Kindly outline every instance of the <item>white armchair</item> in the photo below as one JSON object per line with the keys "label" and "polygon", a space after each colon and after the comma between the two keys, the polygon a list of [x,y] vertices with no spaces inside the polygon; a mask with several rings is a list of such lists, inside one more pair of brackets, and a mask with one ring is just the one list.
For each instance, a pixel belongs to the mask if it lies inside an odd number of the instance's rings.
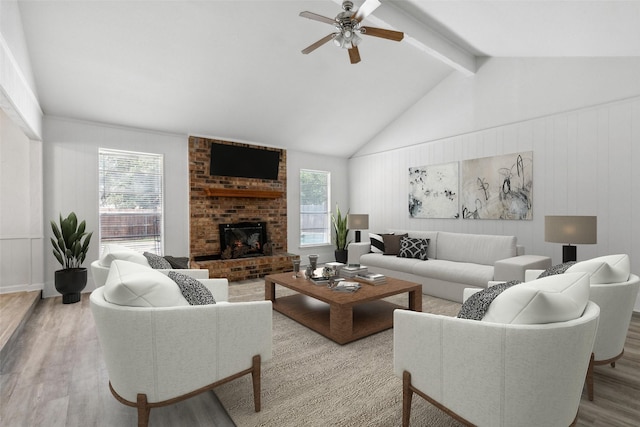
{"label": "white armchair", "polygon": [[[119,305],[108,301],[104,294],[110,295],[111,274],[106,285],[95,290],[90,297],[91,307],[110,380],[110,389],[115,398],[123,404],[138,408],[138,426],[147,426],[151,408],[167,405],[183,400],[250,373],[253,379],[254,406],[257,413],[261,409],[260,388],[261,363],[272,357],[272,309],[270,301],[227,303],[228,283],[226,279],[211,279],[199,280],[212,292],[217,304],[150,307]],[[166,302],[171,300],[145,289],[145,303],[153,298]]]}
{"label": "white armchair", "polygon": [[[640,278],[636,275],[630,273],[630,261],[627,254],[617,254],[604,256],[580,262],[569,268],[566,272],[579,271],[584,271],[590,274],[590,299],[600,307],[601,314],[593,351],[593,360],[589,367],[586,380],[589,400],[594,400],[594,391],[593,374],[594,366],[610,364],[614,368],[617,360],[623,356],[625,343],[635,303],[640,285]],[[525,274],[525,280],[530,281],[538,277],[543,270],[527,270]]]}
{"label": "white armchair", "polygon": [[[575,421],[597,327],[599,308],[595,303],[587,302],[585,294],[583,314],[571,320],[540,324],[501,323],[463,319],[397,309],[394,313],[394,373],[403,379],[403,426],[409,426],[412,395],[417,394],[466,425],[495,426],[569,426]],[[528,304],[535,305],[541,301],[534,295]],[[588,280],[584,274],[584,288],[588,287]],[[557,295],[552,295],[549,301],[554,300]],[[557,305],[555,299],[549,306]]]}

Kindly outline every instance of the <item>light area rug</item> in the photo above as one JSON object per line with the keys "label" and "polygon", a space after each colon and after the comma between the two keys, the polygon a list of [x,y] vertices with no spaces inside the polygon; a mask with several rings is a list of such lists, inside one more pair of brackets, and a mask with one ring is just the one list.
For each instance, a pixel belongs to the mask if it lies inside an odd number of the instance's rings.
{"label": "light area rug", "polygon": [[[237,426],[397,426],[401,425],[402,407],[402,380],[393,374],[393,330],[388,330],[345,345],[340,345],[303,326],[274,310],[273,315],[273,358],[262,365],[262,410],[258,413],[254,412],[250,375],[246,376],[216,388],[215,393]],[[411,426],[461,426],[457,422],[415,394],[412,405]],[[230,301],[264,300],[264,281],[246,281],[230,285]],[[423,311],[455,316],[460,308],[460,304],[423,295]],[[403,294],[388,299],[398,304],[406,305],[407,295]],[[293,291],[277,286],[276,296],[282,296]]]}

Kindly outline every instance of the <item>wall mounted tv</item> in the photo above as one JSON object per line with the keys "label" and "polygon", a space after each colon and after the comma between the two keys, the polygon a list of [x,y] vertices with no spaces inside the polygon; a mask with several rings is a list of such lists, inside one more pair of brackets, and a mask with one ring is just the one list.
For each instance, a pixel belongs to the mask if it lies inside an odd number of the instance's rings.
{"label": "wall mounted tv", "polygon": [[278,151],[255,148],[243,146],[211,143],[210,170],[210,174],[224,176],[277,180],[278,176],[280,152]]}

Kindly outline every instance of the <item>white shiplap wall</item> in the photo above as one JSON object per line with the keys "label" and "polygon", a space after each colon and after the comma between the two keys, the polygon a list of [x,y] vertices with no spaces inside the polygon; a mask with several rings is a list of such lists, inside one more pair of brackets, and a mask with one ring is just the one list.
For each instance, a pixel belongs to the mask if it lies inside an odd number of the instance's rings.
{"label": "white shiplap wall", "polygon": [[[561,262],[561,244],[544,242],[544,215],[598,215],[598,244],[578,246],[578,260],[614,253],[629,253],[633,272],[640,273],[640,97],[478,131],[394,150],[352,158],[349,162],[351,209],[370,214],[370,231],[398,228],[422,230],[439,230],[486,234],[515,235],[528,254],[540,254],[552,257],[555,264]],[[530,150],[534,153],[533,221],[429,219],[410,218],[408,214],[408,167],[443,163]],[[640,304],[636,303],[636,311],[640,311]]]}
{"label": "white shiplap wall", "polygon": [[[87,221],[87,229],[94,232],[84,267],[89,267],[91,262],[99,257],[98,150],[103,148],[162,154],[164,159],[164,253],[168,255],[187,256],[189,251],[188,148],[188,137],[163,133],[46,116],[44,124],[44,202],[45,240],[48,242],[50,234],[49,219],[57,218],[60,213],[66,215],[73,210],[79,218]],[[51,253],[50,243],[46,242],[44,253],[44,297],[59,295],[54,287],[54,272],[59,266]],[[95,288],[90,274],[85,293]]]}
{"label": "white shiplap wall", "polygon": [[30,140],[24,132],[0,109],[0,293],[36,290],[42,289],[43,283],[43,215],[42,192],[42,142]]}

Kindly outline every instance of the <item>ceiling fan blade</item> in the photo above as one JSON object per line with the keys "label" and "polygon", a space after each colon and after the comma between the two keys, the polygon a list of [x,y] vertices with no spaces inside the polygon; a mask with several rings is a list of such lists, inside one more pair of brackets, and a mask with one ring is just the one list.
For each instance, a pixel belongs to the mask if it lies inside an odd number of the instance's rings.
{"label": "ceiling fan blade", "polygon": [[359,47],[355,46],[347,50],[349,54],[351,64],[355,64],[359,62],[361,60],[358,48]]}
{"label": "ceiling fan blade", "polygon": [[381,4],[379,0],[366,0],[358,10],[355,14],[354,19],[359,22],[360,22],[373,12],[374,10],[378,8]]}
{"label": "ceiling fan blade", "polygon": [[307,54],[313,51],[324,44],[336,37],[337,33],[332,33],[317,41],[301,51],[303,54]]}
{"label": "ceiling fan blade", "polygon": [[378,28],[372,27],[361,27],[361,34],[383,38],[395,41],[400,41],[404,38],[404,33],[396,31]]}
{"label": "ceiling fan blade", "polygon": [[335,19],[330,18],[319,15],[312,12],[306,11],[304,11],[299,14],[299,16],[307,18],[313,20],[326,23],[333,25],[336,23]]}

